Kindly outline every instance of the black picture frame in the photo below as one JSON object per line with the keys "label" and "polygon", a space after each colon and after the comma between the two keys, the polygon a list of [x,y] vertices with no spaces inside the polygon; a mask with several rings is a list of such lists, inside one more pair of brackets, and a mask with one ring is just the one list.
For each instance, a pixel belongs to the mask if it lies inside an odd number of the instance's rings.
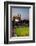
{"label": "black picture frame", "polygon": [[[8,44],[17,43],[34,43],[35,41],[35,3],[33,2],[17,2],[8,1],[4,2],[4,44]],[[33,5],[33,40],[25,41],[11,41],[11,42],[7,39],[9,39],[8,36],[8,4],[20,4],[24,5],[22,4],[26,5],[24,4],[29,5]]]}

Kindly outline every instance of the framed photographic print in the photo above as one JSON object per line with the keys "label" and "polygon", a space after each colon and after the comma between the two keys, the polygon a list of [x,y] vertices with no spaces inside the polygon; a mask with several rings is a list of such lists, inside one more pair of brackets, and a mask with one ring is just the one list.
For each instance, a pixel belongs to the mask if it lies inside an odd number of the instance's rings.
{"label": "framed photographic print", "polygon": [[4,43],[6,44],[19,43],[30,43],[35,42],[35,3],[31,2],[11,2],[13,1],[9,2],[11,1],[7,1],[5,2],[4,3]]}

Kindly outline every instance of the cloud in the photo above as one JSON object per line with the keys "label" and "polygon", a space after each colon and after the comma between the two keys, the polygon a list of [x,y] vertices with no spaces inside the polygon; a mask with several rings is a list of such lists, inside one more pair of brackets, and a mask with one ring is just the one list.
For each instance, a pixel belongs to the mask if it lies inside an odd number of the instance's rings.
{"label": "cloud", "polygon": [[29,8],[12,8],[12,16],[16,16],[17,14],[21,14],[21,18],[22,20],[25,19],[29,19]]}

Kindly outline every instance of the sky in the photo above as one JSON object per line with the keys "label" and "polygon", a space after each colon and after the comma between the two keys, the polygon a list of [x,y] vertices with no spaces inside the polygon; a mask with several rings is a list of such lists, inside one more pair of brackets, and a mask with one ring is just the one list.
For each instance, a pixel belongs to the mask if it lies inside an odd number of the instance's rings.
{"label": "sky", "polygon": [[12,17],[15,16],[17,16],[17,14],[21,14],[21,18],[22,20],[26,19],[29,20],[29,8],[12,8]]}

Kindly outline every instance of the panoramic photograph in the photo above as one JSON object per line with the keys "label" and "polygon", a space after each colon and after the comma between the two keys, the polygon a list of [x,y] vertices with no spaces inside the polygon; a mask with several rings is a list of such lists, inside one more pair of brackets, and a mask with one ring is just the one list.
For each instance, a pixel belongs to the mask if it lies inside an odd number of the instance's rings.
{"label": "panoramic photograph", "polygon": [[21,7],[12,7],[12,12],[10,13],[13,13],[9,15],[11,15],[10,20],[10,37],[20,37],[29,36],[29,8],[27,7],[22,8],[24,7],[20,8]]}

